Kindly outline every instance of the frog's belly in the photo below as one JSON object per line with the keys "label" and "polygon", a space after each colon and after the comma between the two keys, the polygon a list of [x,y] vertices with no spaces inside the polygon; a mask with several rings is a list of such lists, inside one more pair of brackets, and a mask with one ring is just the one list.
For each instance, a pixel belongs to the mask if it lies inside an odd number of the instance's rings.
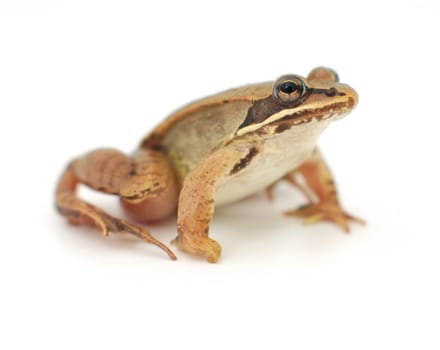
{"label": "frog's belly", "polygon": [[216,205],[226,204],[240,199],[262,190],[284,176],[285,174],[299,166],[311,153],[313,148],[303,152],[292,154],[286,157],[286,154],[273,155],[269,158],[262,155],[255,157],[250,165],[240,173],[230,178],[224,183],[219,186],[216,193]]}
{"label": "frog's belly", "polygon": [[236,174],[233,175],[218,187],[216,194],[216,205],[226,204],[241,199],[264,189],[303,163],[311,154],[316,145],[317,138],[328,124],[321,122],[319,126],[315,125],[314,128],[308,128],[296,127],[296,129],[268,140],[259,147],[259,153],[253,158],[248,166]]}

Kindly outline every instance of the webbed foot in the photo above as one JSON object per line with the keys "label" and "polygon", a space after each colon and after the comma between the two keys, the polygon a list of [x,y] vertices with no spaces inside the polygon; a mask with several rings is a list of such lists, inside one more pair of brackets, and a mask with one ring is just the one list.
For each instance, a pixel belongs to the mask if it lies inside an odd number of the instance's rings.
{"label": "webbed foot", "polygon": [[310,224],[321,221],[329,221],[334,223],[340,227],[344,232],[349,233],[350,229],[348,223],[349,221],[353,221],[365,225],[365,221],[348,213],[344,211],[338,203],[326,202],[320,202],[302,206],[295,210],[288,211],[284,212],[284,216],[293,216],[300,217],[304,218],[304,224]]}
{"label": "webbed foot", "polygon": [[104,236],[108,236],[110,231],[117,233],[128,233],[138,237],[139,238],[148,243],[154,244],[168,254],[171,259],[175,260],[177,259],[173,252],[164,244],[152,236],[147,229],[129,223],[122,219],[118,219],[108,214],[94,206],[79,200],[71,194],[67,193],[59,195],[58,200],[59,206],[58,208],[61,213],[66,216],[71,224],[78,225],[87,225],[98,228]]}

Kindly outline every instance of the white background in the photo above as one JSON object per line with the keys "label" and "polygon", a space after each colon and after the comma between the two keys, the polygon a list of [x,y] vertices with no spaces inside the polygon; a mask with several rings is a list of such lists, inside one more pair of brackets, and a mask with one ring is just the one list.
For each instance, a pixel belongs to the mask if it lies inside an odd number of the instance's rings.
{"label": "white background", "polygon": [[[18,1],[0,0],[1,231],[0,236],[0,349],[181,349],[259,348],[285,349],[439,349],[440,302],[439,273],[440,265],[439,194],[439,61],[440,11],[435,1],[328,2],[308,1],[151,1]],[[284,73],[305,74],[319,64],[337,69],[342,81],[356,88],[361,98],[358,107],[351,116],[330,126],[319,142],[338,182],[344,207],[369,221],[367,226],[352,225],[352,234],[346,235],[329,223],[304,227],[299,220],[280,217],[281,212],[301,204],[301,196],[287,187],[278,187],[273,205],[260,195],[218,210],[210,232],[223,246],[223,256],[216,266],[177,251],[179,261],[171,261],[159,250],[130,237],[112,236],[106,239],[90,229],[70,227],[54,210],[53,193],[57,178],[68,160],[88,150],[109,145],[130,152],[144,135],[172,110],[193,99],[246,83],[270,80]],[[161,225],[150,227],[154,235],[166,243],[175,237],[174,218]],[[90,199],[116,215],[121,215],[117,200],[82,192]]]}

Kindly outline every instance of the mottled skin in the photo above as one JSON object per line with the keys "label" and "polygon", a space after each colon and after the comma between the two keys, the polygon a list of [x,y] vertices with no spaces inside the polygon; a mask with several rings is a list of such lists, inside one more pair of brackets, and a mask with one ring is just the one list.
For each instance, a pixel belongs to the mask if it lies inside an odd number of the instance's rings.
{"label": "mottled skin", "polygon": [[[79,199],[76,194],[76,184],[83,183],[96,190],[120,196],[124,209],[131,218],[143,222],[159,221],[171,215],[177,210],[177,244],[181,250],[204,257],[210,262],[217,262],[221,251],[220,245],[208,236],[210,223],[216,205],[229,203],[267,187],[269,196],[274,184],[284,179],[301,190],[309,201],[309,205],[284,213],[289,216],[302,216],[307,223],[322,220],[332,221],[348,232],[348,220],[362,221],[346,213],[341,208],[330,172],[316,147],[317,138],[331,121],[349,113],[357,103],[357,93],[348,86],[340,83],[332,70],[320,67],[315,69],[306,78],[290,75],[273,82],[250,85],[226,91],[195,102],[177,111],[144,138],[138,150],[131,157],[112,149],[100,149],[73,160],[62,175],[56,191],[56,207],[71,223],[97,226],[106,236],[109,231],[130,233],[158,246],[175,260],[175,255],[164,245],[151,236],[146,229],[110,216],[98,208]],[[297,175],[304,178],[306,187],[300,186],[296,180]]]}

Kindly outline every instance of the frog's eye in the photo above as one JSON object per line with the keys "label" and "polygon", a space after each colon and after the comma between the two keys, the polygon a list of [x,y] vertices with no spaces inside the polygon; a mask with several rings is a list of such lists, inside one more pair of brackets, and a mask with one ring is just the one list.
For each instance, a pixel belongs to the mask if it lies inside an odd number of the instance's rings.
{"label": "frog's eye", "polygon": [[287,75],[281,77],[275,81],[273,88],[273,96],[283,104],[292,104],[298,101],[307,91],[307,86],[304,80],[298,76],[292,75]]}

